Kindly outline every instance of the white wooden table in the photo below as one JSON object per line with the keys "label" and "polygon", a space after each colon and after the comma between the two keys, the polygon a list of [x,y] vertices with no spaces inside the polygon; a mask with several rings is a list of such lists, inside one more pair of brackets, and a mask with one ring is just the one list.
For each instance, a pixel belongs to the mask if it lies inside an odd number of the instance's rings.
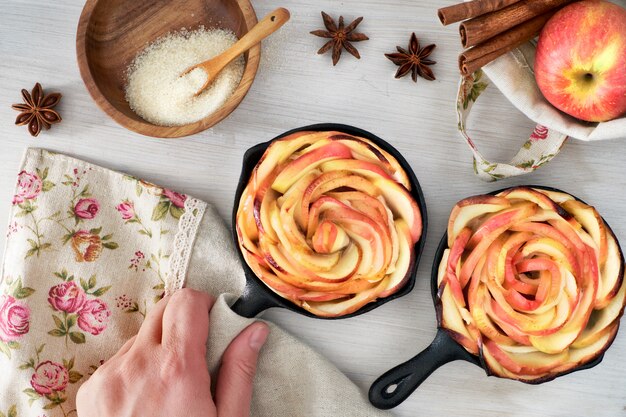
{"label": "white wooden table", "polygon": [[[293,20],[264,47],[266,56],[247,99],[230,117],[211,130],[183,140],[160,140],[139,136],[117,125],[95,106],[82,83],[75,60],[75,30],[83,2],[76,0],[0,0],[0,224],[6,224],[16,172],[25,147],[44,147],[133,174],[212,202],[228,220],[244,150],[290,129],[317,122],[336,122],[354,125],[373,132],[395,145],[415,169],[428,204],[429,232],[414,292],[359,318],[332,322],[308,319],[286,311],[268,311],[264,317],[274,321],[316,348],[349,376],[365,393],[376,376],[414,355],[429,344],[435,333],[435,315],[429,293],[429,278],[434,252],[453,204],[460,198],[506,186],[528,183],[560,187],[595,205],[626,244],[626,142],[620,140],[593,144],[571,141],[553,162],[532,175],[494,184],[483,183],[472,174],[470,154],[457,134],[454,105],[458,79],[456,61],[460,47],[455,28],[442,28],[434,11],[446,2],[431,0],[356,0],[348,1],[314,0],[254,1],[260,16],[280,5],[290,8]],[[537,387],[485,376],[482,369],[466,363],[452,363],[435,372],[406,402],[394,411],[396,415],[535,416],[626,416],[626,331],[622,330],[600,366]],[[494,90],[489,91],[476,107],[472,128],[488,158],[509,160],[534,125]],[[12,126],[16,114],[9,105],[20,100],[20,88],[31,88],[38,80],[45,87],[63,92],[61,110],[63,122],[32,140],[25,129]],[[324,41],[307,33],[322,26],[319,10],[348,18],[366,17],[360,27],[372,40],[356,44],[363,58],[358,61],[346,53],[334,69],[329,57],[314,54]],[[394,80],[395,66],[382,55],[407,42],[413,30],[424,43],[438,43],[434,54],[437,82]]]}

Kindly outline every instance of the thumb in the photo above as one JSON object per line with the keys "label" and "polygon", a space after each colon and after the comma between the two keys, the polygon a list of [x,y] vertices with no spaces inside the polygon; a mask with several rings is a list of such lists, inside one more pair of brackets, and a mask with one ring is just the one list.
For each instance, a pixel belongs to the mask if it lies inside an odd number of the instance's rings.
{"label": "thumb", "polygon": [[248,417],[250,413],[250,405],[253,389],[253,384],[259,352],[266,340],[270,330],[266,324],[261,322],[255,322],[242,331],[229,345],[222,358],[222,363],[218,374],[215,398],[218,415],[230,417]]}

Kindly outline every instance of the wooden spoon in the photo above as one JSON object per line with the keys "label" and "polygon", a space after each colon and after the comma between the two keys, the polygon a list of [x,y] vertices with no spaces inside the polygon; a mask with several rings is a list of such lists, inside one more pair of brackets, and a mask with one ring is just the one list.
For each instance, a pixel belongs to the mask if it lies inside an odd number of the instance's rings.
{"label": "wooden spoon", "polygon": [[284,8],[278,8],[265,17],[238,41],[232,46],[221,54],[203,62],[192,66],[185,70],[181,75],[182,77],[197,68],[202,69],[206,74],[207,78],[204,84],[195,94],[196,97],[201,94],[230,62],[251,48],[276,31],[286,23],[290,18],[290,14],[288,10]]}

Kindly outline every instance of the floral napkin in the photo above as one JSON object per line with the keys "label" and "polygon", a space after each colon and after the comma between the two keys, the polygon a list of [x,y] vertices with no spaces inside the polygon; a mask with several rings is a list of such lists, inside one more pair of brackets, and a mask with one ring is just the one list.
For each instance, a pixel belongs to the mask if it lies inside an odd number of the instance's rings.
{"label": "floral napkin", "polygon": [[[461,79],[457,99],[457,115],[459,131],[473,154],[474,160],[474,171],[482,180],[493,181],[532,172],[552,160],[558,153],[569,137],[585,141],[596,141],[620,138],[626,138],[626,117],[603,123],[588,123],[577,120],[559,111],[546,101],[536,84],[533,69],[536,48],[533,42],[528,42],[484,67],[484,72],[480,70],[468,77]],[[489,86],[491,81],[511,102],[516,107],[537,124],[530,136],[523,144],[519,152],[507,163],[492,162],[485,159],[468,133],[468,119],[472,107],[484,90]],[[510,139],[505,133],[503,138]]]}
{"label": "floral napkin", "polygon": [[[78,387],[129,338],[136,334],[147,312],[163,295],[187,285],[220,296],[211,316],[211,337],[208,344],[207,365],[213,374],[218,368],[221,355],[234,336],[251,322],[234,314],[228,305],[243,292],[245,280],[227,229],[213,208],[196,199],[130,176],[115,172],[62,155],[39,149],[28,149],[18,175],[7,235],[0,290],[0,417],[55,417],[76,415],[75,397]],[[261,354],[252,407],[253,416],[302,415],[374,416],[382,414],[370,407],[362,393],[330,363],[272,324],[272,332]]]}

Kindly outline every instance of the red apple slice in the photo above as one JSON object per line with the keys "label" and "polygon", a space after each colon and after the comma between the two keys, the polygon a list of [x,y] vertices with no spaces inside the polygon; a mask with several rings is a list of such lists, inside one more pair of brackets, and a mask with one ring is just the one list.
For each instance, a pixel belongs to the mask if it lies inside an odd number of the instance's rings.
{"label": "red apple slice", "polygon": [[269,177],[277,175],[277,168],[287,162],[294,152],[300,149],[305,149],[315,142],[321,146],[330,142],[326,137],[324,132],[305,132],[296,133],[271,144],[264,153],[254,169],[250,182],[255,188],[266,181]]}
{"label": "red apple slice", "polygon": [[339,132],[329,135],[330,140],[335,141],[349,147],[352,151],[354,159],[361,160],[377,164],[393,176],[395,180],[404,186],[410,189],[410,183],[406,174],[395,158],[375,144],[367,139],[344,134]]}
{"label": "red apple slice", "polygon": [[357,191],[372,197],[378,197],[381,193],[371,182],[361,176],[352,174],[348,171],[333,171],[321,175],[314,183],[312,183],[303,195],[303,207],[311,201],[314,202],[323,195],[331,191],[344,188],[349,188]]}
{"label": "red apple slice", "polygon": [[271,225],[278,235],[280,243],[298,263],[302,268],[314,273],[328,271],[332,269],[338,262],[340,258],[339,253],[323,254],[317,254],[312,251],[307,246],[295,244],[290,240],[285,231],[278,212],[275,201],[270,211],[270,215]]}
{"label": "red apple slice", "polygon": [[389,221],[393,222],[393,216],[383,203],[384,199],[380,197],[376,198],[370,196],[364,193],[355,191],[344,191],[340,192],[334,192],[326,193],[326,196],[334,198],[338,200],[371,218],[373,220],[382,225],[390,223]]}
{"label": "red apple slice", "polygon": [[528,335],[524,331],[520,330],[518,326],[511,324],[512,322],[508,317],[504,316],[507,320],[502,320],[500,312],[497,315],[493,308],[494,303],[490,301],[484,303],[485,311],[488,316],[493,322],[499,326],[506,335],[518,344],[524,346],[531,346],[531,344]]}
{"label": "red apple slice", "polygon": [[[535,212],[538,207],[534,204],[521,204],[505,210],[489,219],[481,228],[481,239],[476,245],[465,261],[460,271],[459,280],[463,287],[468,281],[474,268],[485,251],[499,236],[503,232],[521,220]],[[478,232],[476,232],[467,244],[470,245]]]}
{"label": "red apple slice", "polygon": [[518,199],[533,202],[543,209],[555,212],[565,219],[569,219],[571,215],[545,193],[541,190],[534,189],[526,187],[514,187],[499,193],[498,196],[505,197],[510,200],[514,200]]}
{"label": "red apple slice", "polygon": [[275,200],[278,194],[273,190],[269,189],[265,189],[264,192],[257,194],[254,203],[254,211],[253,211],[256,224],[260,234],[262,234],[276,242],[278,241],[278,237],[273,229],[272,230],[269,214],[269,207]]}
{"label": "red apple slice", "polygon": [[326,254],[339,251],[345,248],[349,243],[349,239],[345,231],[332,222],[325,221],[320,223],[312,238],[312,242],[314,250],[319,253]]}
{"label": "red apple slice", "polygon": [[607,258],[607,231],[604,222],[599,214],[594,208],[576,200],[569,200],[562,204],[563,208],[573,215],[576,219],[586,230],[593,239],[599,251],[599,260],[601,264],[605,262]]}
{"label": "red apple slice", "polygon": [[375,198],[360,192],[352,192],[348,191],[346,192],[328,193],[327,195],[337,199],[343,202],[359,212],[365,215],[380,225],[380,230],[385,233],[391,241],[392,255],[386,272],[389,274],[395,270],[398,257],[398,239],[397,232],[392,212],[383,204],[385,199],[381,197]]}
{"label": "red apple slice", "polygon": [[486,339],[483,344],[483,349],[488,351],[500,365],[509,371],[516,374],[533,375],[542,375],[562,365],[568,358],[569,354],[567,350],[554,354],[548,354],[541,352],[531,352],[525,353],[505,352],[493,341]]}
{"label": "red apple slice", "polygon": [[[304,268],[287,252],[278,248],[273,245],[267,247],[266,259],[274,273],[278,278],[292,286],[310,291],[319,292],[330,292],[342,294],[351,294],[352,292],[367,289],[372,286],[365,283],[359,282],[361,280],[351,280],[351,272],[343,273],[344,276],[339,276],[340,265],[335,271],[336,279],[321,277]],[[343,265],[349,261],[345,260]]]}
{"label": "red apple slice", "polygon": [[395,180],[391,174],[385,170],[385,168],[372,162],[354,159],[338,159],[321,164],[320,169],[324,172],[328,172],[346,170],[355,173],[368,179],[372,179],[380,177],[391,180]]}
{"label": "red apple slice", "polygon": [[382,290],[387,287],[390,278],[385,278],[375,287],[361,292],[348,299],[335,302],[303,302],[302,307],[319,317],[335,317],[350,314],[361,308],[366,304],[376,299]]}
{"label": "red apple slice", "polygon": [[547,224],[532,222],[525,222],[511,227],[511,230],[523,232],[532,232],[539,236],[544,236],[546,237],[531,239],[522,250],[522,254],[525,258],[534,253],[542,253],[559,260],[574,274],[578,276],[581,272],[580,267],[579,251],[576,245],[570,241],[568,237],[553,227]]}
{"label": "red apple slice", "polygon": [[332,171],[321,175],[307,187],[302,197],[301,203],[301,211],[303,218],[309,218],[309,212],[311,204],[314,203],[328,192],[345,187],[359,191],[363,194],[374,197],[380,196],[380,191],[368,181],[361,177],[352,174],[348,171]]}
{"label": "red apple slice", "polygon": [[[583,289],[582,296],[567,323],[557,332],[549,335],[541,336],[531,336],[530,341],[537,349],[545,353],[550,353],[555,354],[563,351],[569,347],[578,337],[586,326],[591,313],[596,294],[596,286],[591,279],[585,289]],[[595,274],[598,274],[596,269]]]}
{"label": "red apple slice", "polygon": [[518,203],[496,213],[489,215],[475,230],[467,246],[470,250],[477,246],[479,242],[483,242],[484,239],[488,240],[496,237],[522,220],[535,213],[537,209],[536,205],[532,203]]}
{"label": "red apple slice", "polygon": [[349,244],[347,248],[342,251],[338,262],[330,270],[317,272],[316,275],[321,278],[320,281],[327,282],[343,282],[355,275],[362,260],[362,253],[359,247],[354,244]]}
{"label": "red apple slice", "polygon": [[574,197],[566,193],[557,191],[542,189],[537,189],[535,188],[534,190],[542,193],[549,197],[551,200],[560,205],[562,203],[566,201],[572,200],[575,198]]}
{"label": "red apple slice", "polygon": [[274,273],[277,276],[289,284],[304,289],[315,290],[319,287],[305,285],[309,282],[313,280],[314,276],[311,272],[299,265],[294,258],[286,256],[284,252],[277,246],[269,243],[263,250],[264,256],[267,263]]}
{"label": "red apple slice", "polygon": [[392,212],[395,219],[400,218],[404,219],[408,225],[411,232],[413,243],[419,241],[422,231],[422,220],[421,213],[417,204],[406,188],[393,181],[381,178],[373,179],[373,184],[379,189],[383,196],[387,205]]}
{"label": "red apple slice", "polygon": [[346,233],[350,236],[351,240],[359,247],[362,253],[361,257],[361,261],[356,272],[355,277],[373,282],[379,282],[386,275],[384,254],[381,242],[377,242],[371,237],[366,237],[367,233],[361,225],[355,224],[351,226],[345,225],[346,229]]}
{"label": "red apple slice", "polygon": [[331,293],[327,292],[315,292],[311,291],[297,297],[299,301],[316,302],[332,301],[348,297],[344,294]]}
{"label": "red apple slice", "polygon": [[302,230],[306,230],[308,220],[305,213],[302,212],[301,205],[302,197],[309,186],[321,175],[321,171],[314,169],[306,174],[295,183],[283,196],[278,198],[279,205],[282,212],[285,212],[294,217],[295,221]]}
{"label": "red apple slice", "polygon": [[382,278],[388,266],[392,256],[391,239],[381,226],[368,217],[347,206],[343,205],[337,207],[331,211],[324,212],[324,218],[341,226],[350,237],[354,241],[358,244],[363,252],[363,260],[358,272],[358,276],[363,276],[368,260],[370,263],[369,270],[365,275],[367,279],[378,280]]}
{"label": "red apple slice", "polygon": [[291,162],[278,174],[271,187],[278,192],[284,193],[299,179],[311,170],[316,168],[325,162],[334,159],[351,158],[351,152],[349,148],[339,143],[330,143],[326,145],[304,154],[295,160]]}
{"label": "red apple slice", "polygon": [[240,229],[244,230],[248,239],[253,240],[258,240],[258,230],[254,216],[254,197],[248,193],[249,187],[248,185],[243,191],[237,214],[237,224]]}
{"label": "red apple slice", "polygon": [[598,291],[595,304],[595,309],[601,309],[606,307],[616,295],[624,281],[625,268],[622,254],[614,236],[610,233],[607,240],[607,260],[601,268],[600,273]]}
{"label": "red apple slice", "polygon": [[451,247],[458,234],[474,219],[483,215],[500,211],[511,205],[507,199],[493,196],[487,196],[483,195],[467,198],[457,203],[452,210],[448,224],[448,245]]}
{"label": "red apple slice", "polygon": [[623,281],[620,289],[616,296],[612,299],[608,305],[599,310],[594,310],[589,320],[589,323],[573,343],[571,347],[578,348],[583,348],[593,343],[601,337],[606,329],[622,315],[626,301],[626,281]]}
{"label": "red apple slice", "polygon": [[446,281],[450,287],[450,290],[456,302],[459,307],[465,307],[466,303],[464,297],[461,283],[459,281],[457,273],[460,261],[468,241],[472,233],[471,228],[464,228],[459,234],[451,247],[446,270]]}
{"label": "red apple slice", "polygon": [[401,219],[395,220],[395,227],[397,231],[398,239],[398,257],[395,263],[394,271],[388,275],[389,279],[388,285],[379,295],[380,299],[388,296],[396,292],[405,285],[409,278],[411,267],[414,261],[414,254],[412,248],[413,244],[409,228],[405,221]]}
{"label": "red apple slice", "polygon": [[470,309],[472,316],[477,327],[483,335],[501,345],[514,345],[515,341],[505,334],[501,333],[494,325],[487,313],[484,307],[490,304],[486,302],[488,295],[486,286],[480,284],[477,288],[477,293],[475,301]]}
{"label": "red apple slice", "polygon": [[565,267],[571,272],[576,275],[580,274],[579,262],[576,256],[564,245],[557,241],[550,238],[542,237],[530,239],[528,241],[521,251],[522,256],[527,259],[530,258],[535,257],[540,254],[549,257]]}
{"label": "red apple slice", "polygon": [[[442,256],[438,271],[438,293],[437,316],[440,327],[444,328],[452,338],[473,354],[478,354],[479,350],[478,346],[478,342],[470,332],[466,323],[464,320],[459,308],[455,302],[450,289],[446,281],[446,270],[449,262],[450,250],[446,249]],[[466,315],[471,317],[470,313],[466,311]]]}
{"label": "red apple slice", "polygon": [[604,353],[614,339],[619,327],[619,322],[615,322],[607,328],[605,332],[592,343],[586,346],[578,348],[574,348],[573,346],[569,349],[571,366],[572,368],[594,360]]}
{"label": "red apple slice", "polygon": [[267,286],[282,297],[289,299],[295,302],[299,305],[298,298],[306,293],[306,291],[302,289],[289,284],[278,278],[270,270],[260,267],[252,268],[255,273]]}
{"label": "red apple slice", "polygon": [[518,279],[520,274],[515,266],[520,260],[513,261],[519,253],[518,251],[522,245],[532,238],[532,233],[514,233],[504,240],[501,247],[497,252],[497,258],[494,262],[495,269],[490,272],[495,275],[497,282],[501,282],[505,289],[511,289],[523,294],[530,295],[536,294],[539,283],[534,280],[530,281],[528,280]]}
{"label": "red apple slice", "polygon": [[470,352],[477,355],[479,351],[477,340],[473,337],[465,323],[459,309],[455,308],[448,308],[449,303],[454,303],[451,296],[448,286],[444,282],[443,287],[440,293],[441,294],[440,299],[443,306],[442,313],[440,319],[440,324],[450,335],[455,341],[463,346]]}

